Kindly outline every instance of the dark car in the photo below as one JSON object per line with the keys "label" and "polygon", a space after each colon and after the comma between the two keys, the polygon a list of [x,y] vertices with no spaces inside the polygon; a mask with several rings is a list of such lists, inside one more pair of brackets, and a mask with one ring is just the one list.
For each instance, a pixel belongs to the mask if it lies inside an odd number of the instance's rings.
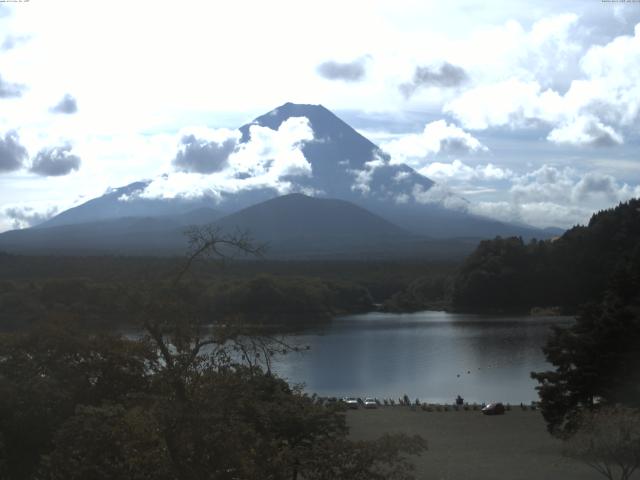
{"label": "dark car", "polygon": [[505,413],[505,408],[503,404],[498,402],[494,402],[496,403],[490,403],[488,404],[481,410],[483,414],[488,415],[500,415]]}

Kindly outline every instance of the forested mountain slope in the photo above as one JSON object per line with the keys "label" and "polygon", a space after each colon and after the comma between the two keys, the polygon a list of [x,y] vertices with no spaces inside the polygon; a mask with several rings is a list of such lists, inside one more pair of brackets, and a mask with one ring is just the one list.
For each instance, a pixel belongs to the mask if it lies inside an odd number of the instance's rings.
{"label": "forested mountain slope", "polygon": [[576,226],[556,240],[524,242],[521,238],[515,237],[482,241],[462,266],[454,282],[452,302],[456,310],[484,310],[501,311],[526,310],[535,307],[560,306],[566,311],[574,311],[579,305],[589,301],[599,301],[610,281],[623,288],[634,283],[640,273],[640,199],[634,199],[610,209],[595,213],[587,226]]}

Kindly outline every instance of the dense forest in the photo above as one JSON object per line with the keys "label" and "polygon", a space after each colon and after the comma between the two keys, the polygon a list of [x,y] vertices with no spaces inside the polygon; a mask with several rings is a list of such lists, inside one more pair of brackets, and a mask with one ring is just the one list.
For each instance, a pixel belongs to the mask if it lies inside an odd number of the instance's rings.
{"label": "dense forest", "polygon": [[431,270],[414,280],[401,290],[395,293],[385,300],[382,305],[382,310],[390,312],[415,312],[425,310],[444,310],[450,308],[452,286],[455,275],[452,273],[439,272]]}
{"label": "dense forest", "polygon": [[637,271],[640,257],[640,200],[631,200],[615,208],[595,213],[587,226],[575,226],[556,239],[524,241],[520,236],[481,241],[475,250],[457,269],[441,270],[427,268],[405,286],[385,298],[382,309],[394,312],[406,312],[430,309],[449,309],[455,311],[497,313],[527,313],[531,312],[575,314],[584,302],[601,300],[611,282],[616,282],[620,288],[629,288],[628,277]]}
{"label": "dense forest", "polygon": [[[405,289],[429,271],[437,279],[450,276],[457,266],[451,263],[415,262],[282,262],[237,260],[233,262],[202,261],[193,264],[190,273],[180,287],[184,294],[191,297],[199,312],[212,323],[230,315],[241,316],[246,321],[289,330],[327,321],[335,315],[369,311]],[[85,325],[100,329],[119,328],[136,325],[140,313],[137,299],[152,286],[157,289],[168,284],[184,262],[184,258],[87,257],[23,256],[0,254],[0,330],[14,330],[29,326],[40,319],[53,316],[70,315],[80,318]]]}
{"label": "dense forest", "polygon": [[632,284],[628,279],[637,274],[640,263],[640,199],[619,204],[616,208],[595,213],[587,226],[576,226],[557,239],[525,243],[521,238],[498,238],[481,242],[476,250],[469,256],[460,269],[453,284],[451,303],[454,309],[462,311],[528,311],[536,307],[556,307],[568,313],[574,313],[580,305],[586,302],[601,300],[610,283],[615,281],[622,290]]}
{"label": "dense forest", "polygon": [[[212,324],[230,316],[241,316],[244,321],[274,327],[293,328],[328,320],[334,315],[370,311],[373,307],[372,299],[367,289],[353,283],[328,281],[301,277],[278,277],[267,275],[260,275],[250,279],[220,280],[211,282],[193,281],[179,287],[181,294],[193,300],[192,307]],[[0,282],[0,323],[6,331],[24,327],[49,316],[71,315],[82,319],[85,325],[100,329],[116,328],[136,325],[141,312],[139,299],[150,288],[159,289],[165,284],[160,281],[145,284],[133,283],[99,283],[78,279],[56,279],[37,282],[16,283],[7,281]]]}

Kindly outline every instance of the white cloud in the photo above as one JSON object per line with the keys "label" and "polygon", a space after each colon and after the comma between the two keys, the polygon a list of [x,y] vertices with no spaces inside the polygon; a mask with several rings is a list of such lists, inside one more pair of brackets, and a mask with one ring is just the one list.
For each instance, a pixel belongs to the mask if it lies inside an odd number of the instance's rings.
{"label": "white cloud", "polygon": [[47,220],[55,215],[58,211],[57,207],[53,206],[33,205],[15,204],[6,206],[2,211],[0,218],[0,223],[6,223],[10,225],[12,229],[20,229],[35,226]]}
{"label": "white cloud", "polygon": [[[222,192],[235,192],[260,188],[272,188],[281,193],[288,193],[292,187],[286,177],[295,176],[310,176],[312,172],[311,166],[304,156],[302,149],[303,142],[314,140],[314,135],[308,120],[303,117],[293,117],[283,122],[277,130],[255,125],[250,126],[250,140],[246,143],[238,144],[233,152],[227,156],[224,169],[205,174],[197,172],[175,172],[156,177],[139,196],[146,198],[173,198],[177,197],[192,198],[203,196],[220,198]],[[229,131],[219,131],[200,132],[200,135],[206,135],[213,142],[226,138],[236,138],[236,134],[229,135]]]}
{"label": "white cloud", "polygon": [[404,193],[397,195],[394,200],[397,204],[406,204],[410,200],[410,196],[407,194]]}
{"label": "white cloud", "polygon": [[544,122],[553,128],[546,139],[553,142],[583,146],[615,146],[624,143],[620,128],[632,126],[637,120],[640,110],[640,23],[635,27],[634,35],[622,35],[604,45],[591,46],[579,60],[580,71],[571,82],[566,93],[562,94],[550,87],[543,88],[544,82],[540,75],[520,74],[512,69],[510,78],[480,83],[445,104],[442,110],[457,118],[466,128],[477,129],[506,126],[517,129],[533,122]]}
{"label": "white cloud", "polygon": [[549,202],[536,202],[519,204],[508,201],[500,201],[492,202],[486,201],[471,204],[470,211],[476,214],[490,217],[503,222],[519,222],[542,228],[552,226],[567,228],[579,224],[584,224],[593,212],[591,209],[582,207],[578,205],[568,205]]}
{"label": "white cloud", "polygon": [[5,133],[4,138],[0,135],[0,173],[14,171],[22,168],[24,162],[28,156],[28,153],[25,147],[21,144],[20,139],[16,131],[10,131]]}
{"label": "white cloud", "polygon": [[250,126],[250,142],[241,145],[237,152],[230,156],[229,161],[232,169],[237,172],[246,173],[256,176],[267,176],[275,180],[288,175],[311,175],[311,166],[304,156],[302,149],[302,142],[314,140],[314,135],[308,119],[301,117],[288,118],[277,130],[257,125]]}
{"label": "white cloud", "polygon": [[425,88],[455,88],[463,84],[468,81],[468,76],[464,69],[446,62],[437,67],[431,66],[420,66],[416,67],[412,80],[409,82],[404,83],[399,86],[399,90],[406,98],[410,98],[418,89]]}
{"label": "white cloud", "polygon": [[496,219],[505,222],[522,222],[522,220],[518,204],[508,201],[478,201],[470,204],[469,208],[472,213]]}
{"label": "white cloud", "polygon": [[239,130],[201,128],[196,131],[182,132],[181,144],[172,163],[177,170],[181,171],[207,174],[222,170],[226,167],[229,157],[234,151],[241,136]]}
{"label": "white cloud", "polygon": [[527,71],[540,81],[547,86],[553,83],[554,77],[568,72],[573,67],[575,58],[583,49],[575,34],[575,28],[578,23],[579,15],[572,13],[563,13],[538,20],[532,26],[531,30],[526,37],[522,61]]}
{"label": "white cloud", "polygon": [[445,185],[436,183],[428,189],[424,189],[422,186],[415,184],[412,190],[412,196],[417,203],[426,204],[434,204],[441,205],[449,209],[456,210],[467,211],[469,206],[469,202],[463,198],[457,195]]}
{"label": "white cloud", "polygon": [[485,85],[481,85],[465,92],[455,99],[446,104],[443,108],[445,112],[451,114],[461,121],[466,128],[481,130],[491,127],[508,126],[514,128],[523,127],[533,120],[540,120],[552,122],[560,117],[563,108],[561,98],[557,92],[549,89],[542,91],[540,84],[536,81],[525,81],[513,77],[502,81]]}
{"label": "white cloud", "polygon": [[[437,181],[436,186],[429,190],[414,187],[413,196],[418,203],[439,203],[451,208],[457,209],[507,222],[519,222],[541,227],[556,226],[567,228],[579,223],[585,223],[594,211],[610,207],[621,201],[640,196],[640,185],[631,185],[617,180],[614,176],[596,172],[580,172],[573,168],[545,165],[528,172],[519,174],[509,169],[490,164],[471,166],[458,160],[448,163],[434,162],[420,172]],[[461,198],[472,194],[474,199],[471,203]],[[499,190],[493,187],[506,184],[506,194],[504,186]]]}
{"label": "white cloud", "polygon": [[575,183],[575,172],[570,168],[559,169],[554,166],[544,165],[538,169],[515,178],[509,192],[516,203],[539,202],[551,201],[558,202],[569,202],[571,198],[571,191]]}
{"label": "white cloud", "polygon": [[46,148],[38,152],[32,162],[30,172],[43,176],[62,176],[70,174],[71,172],[79,170],[81,163],[81,158],[72,153],[72,146],[68,144],[66,145]]}
{"label": "white cloud", "polygon": [[[376,155],[373,160],[364,163],[364,168],[360,170],[351,169],[347,171],[354,175],[354,183],[351,188],[354,191],[358,191],[364,195],[367,195],[371,190],[370,185],[373,179],[374,174],[376,170],[386,165],[386,163],[384,159]],[[402,180],[402,172],[398,172],[394,178],[395,182]]]}
{"label": "white cloud", "polygon": [[411,174],[407,171],[398,171],[393,177],[393,181],[397,183],[399,183],[405,181],[410,178]]}
{"label": "white cloud", "polygon": [[458,192],[462,195],[466,196],[475,195],[480,195],[494,193],[498,191],[496,188],[480,187],[467,186],[461,189],[458,189]]}
{"label": "white cloud", "polygon": [[527,223],[538,227],[557,226],[567,228],[579,223],[585,224],[594,211],[610,207],[619,202],[640,196],[640,184],[635,186],[620,182],[610,175],[606,175],[595,172],[589,172],[582,174],[571,168],[559,168],[547,165],[528,173],[513,177],[508,200],[482,201],[471,203],[469,208],[472,212],[505,221],[515,221]]}
{"label": "white cloud", "polygon": [[404,163],[415,168],[419,168],[424,166],[428,157],[439,154],[461,154],[488,151],[487,147],[474,137],[460,128],[443,120],[439,120],[426,124],[422,132],[418,134],[409,134],[382,144],[380,148],[391,155],[391,164],[400,164]]}
{"label": "white cloud", "polygon": [[485,165],[476,165],[474,168],[457,159],[450,163],[432,162],[418,172],[438,182],[443,182],[447,183],[456,182],[484,181],[489,180],[504,180],[509,178],[514,174],[511,170],[498,167],[490,163]]}
{"label": "white cloud", "polygon": [[555,82],[559,76],[567,74],[575,62],[576,55],[580,54],[582,46],[574,31],[579,17],[574,13],[558,13],[535,20],[529,30],[525,29],[520,21],[509,19],[500,25],[482,28],[473,31],[465,45],[469,49],[465,64],[475,66],[473,77],[480,78],[482,82],[493,81],[507,78],[515,74],[522,80],[536,80],[546,86]]}
{"label": "white cloud", "polygon": [[589,80],[586,85],[576,81],[566,96],[570,98],[572,93],[577,97],[574,101],[597,114],[601,114],[610,122],[615,121],[622,125],[632,125],[637,119],[640,108],[640,23],[634,28],[634,35],[619,36],[606,45],[598,45],[591,47],[581,60],[580,67]]}
{"label": "white cloud", "polygon": [[579,202],[599,197],[612,202],[624,201],[634,197],[640,197],[640,186],[633,187],[626,184],[619,184],[613,176],[589,172],[583,176],[573,187],[571,193],[574,202]]}
{"label": "white cloud", "polygon": [[537,202],[578,203],[606,200],[610,203],[612,202],[625,201],[636,196],[640,196],[640,186],[631,186],[625,183],[620,183],[612,175],[606,175],[596,172],[589,172],[581,174],[570,168],[564,168],[560,169],[549,165],[544,165],[538,169],[529,173],[516,177],[510,190],[510,194],[518,203]]}
{"label": "white cloud", "polygon": [[332,60],[326,61],[317,66],[317,73],[324,78],[330,80],[339,80],[349,82],[356,82],[364,80],[366,73],[366,62],[370,57],[362,57],[349,62],[339,62]]}
{"label": "white cloud", "polygon": [[580,115],[569,123],[566,123],[556,128],[549,133],[547,139],[556,143],[562,143],[583,146],[600,146],[605,147],[623,144],[623,137],[610,126],[604,124],[594,116],[590,115]]}

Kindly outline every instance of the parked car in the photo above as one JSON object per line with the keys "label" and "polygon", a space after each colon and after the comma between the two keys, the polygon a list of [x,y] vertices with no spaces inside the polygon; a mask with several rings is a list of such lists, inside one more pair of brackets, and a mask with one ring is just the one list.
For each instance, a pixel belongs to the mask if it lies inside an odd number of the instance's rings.
{"label": "parked car", "polygon": [[505,408],[503,404],[499,402],[493,402],[495,403],[490,403],[486,405],[486,406],[481,409],[482,413],[486,415],[500,415],[505,413]]}
{"label": "parked car", "polygon": [[375,399],[371,398],[365,398],[364,403],[364,408],[370,409],[374,409],[378,407],[378,403]]}
{"label": "parked car", "polygon": [[343,401],[347,406],[347,408],[352,409],[358,409],[358,402],[356,398],[351,397],[347,397],[343,399]]}

